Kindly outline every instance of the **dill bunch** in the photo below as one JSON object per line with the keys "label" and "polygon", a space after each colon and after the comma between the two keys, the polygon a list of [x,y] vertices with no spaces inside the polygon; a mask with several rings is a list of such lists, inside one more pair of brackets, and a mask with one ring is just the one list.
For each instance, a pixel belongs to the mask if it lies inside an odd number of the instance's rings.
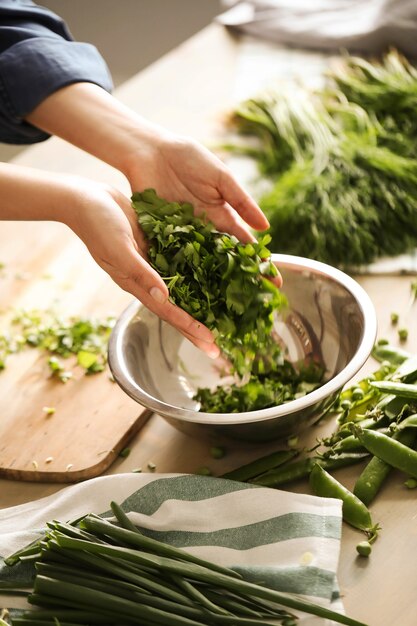
{"label": "dill bunch", "polygon": [[331,75],[331,82],[323,91],[312,94],[299,89],[290,93],[274,90],[242,103],[233,114],[231,123],[243,137],[256,138],[256,145],[234,144],[232,149],[248,155],[257,161],[260,172],[270,180],[270,190],[258,200],[271,224],[272,249],[317,259],[345,269],[353,269],[369,263],[382,256],[393,256],[413,249],[417,244],[417,116],[417,71],[396,53],[391,51],[382,64],[374,65],[362,59],[346,58]]}

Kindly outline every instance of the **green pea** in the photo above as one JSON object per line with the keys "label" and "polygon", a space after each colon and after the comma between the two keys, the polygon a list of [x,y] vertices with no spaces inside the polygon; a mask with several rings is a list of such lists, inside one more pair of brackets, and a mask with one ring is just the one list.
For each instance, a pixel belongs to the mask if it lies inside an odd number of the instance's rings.
{"label": "green pea", "polygon": [[224,448],[220,446],[212,446],[210,449],[210,454],[212,458],[216,459],[220,459],[224,457],[226,453],[226,452]]}
{"label": "green pea", "polygon": [[398,330],[398,335],[401,342],[405,342],[407,340],[408,336],[408,331],[406,328],[402,328]]}
{"label": "green pea", "polygon": [[349,410],[351,407],[351,402],[348,400],[346,399],[342,401],[340,405],[342,410]]}
{"label": "green pea", "polygon": [[375,381],[371,383],[371,385],[382,392],[405,398],[413,399],[417,400],[417,385],[393,381],[388,381]]}
{"label": "green pea", "polygon": [[363,399],[364,395],[365,395],[363,390],[359,387],[357,387],[352,390],[352,396],[351,396],[353,401],[357,401]]}
{"label": "green pea", "polygon": [[392,312],[390,318],[391,318],[391,322],[393,325],[397,324],[399,320],[399,316],[398,313],[394,312]]}
{"label": "green pea", "polygon": [[386,344],[382,345],[377,345],[373,348],[372,352],[372,356],[379,361],[388,360],[391,364],[398,365],[402,363],[412,355],[402,349]]}
{"label": "green pea", "polygon": [[210,476],[212,475],[212,471],[208,467],[204,466],[197,468],[194,473],[198,475],[205,476]]}
{"label": "green pea", "polygon": [[341,439],[335,444],[332,447],[330,453],[338,454],[342,452],[356,451],[362,451],[364,446],[360,443],[355,436],[351,435]]}
{"label": "green pea", "polygon": [[367,541],[364,541],[359,543],[356,547],[356,549],[359,555],[365,557],[369,557],[370,553],[371,555],[372,548],[371,544]]}
{"label": "green pea", "polygon": [[287,445],[290,449],[292,448],[296,448],[298,445],[299,441],[299,437],[295,435],[290,437],[289,437],[287,441]]}
{"label": "green pea", "polygon": [[404,483],[405,486],[410,489],[415,489],[417,486],[417,479],[413,478],[408,478]]}

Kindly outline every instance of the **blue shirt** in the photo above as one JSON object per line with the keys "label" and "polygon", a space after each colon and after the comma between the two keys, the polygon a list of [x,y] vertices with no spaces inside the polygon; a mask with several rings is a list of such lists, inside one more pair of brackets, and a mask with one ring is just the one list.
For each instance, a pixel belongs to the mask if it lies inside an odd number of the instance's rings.
{"label": "blue shirt", "polygon": [[108,91],[112,90],[112,80],[107,66],[95,47],[88,43],[76,42],[61,18],[47,9],[36,5],[29,0],[0,0],[0,142],[18,144],[35,143],[47,139],[49,135],[25,121],[25,117],[48,96],[59,89],[76,82],[89,82],[97,84]]}

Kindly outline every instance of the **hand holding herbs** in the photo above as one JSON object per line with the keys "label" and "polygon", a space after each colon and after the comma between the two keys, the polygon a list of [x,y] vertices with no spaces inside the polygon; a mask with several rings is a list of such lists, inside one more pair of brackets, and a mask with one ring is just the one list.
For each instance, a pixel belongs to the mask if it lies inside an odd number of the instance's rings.
{"label": "hand holding herbs", "polygon": [[268,278],[275,278],[278,273],[270,258],[270,252],[266,247],[270,237],[263,237],[257,242],[242,244],[233,236],[217,231],[212,223],[206,223],[194,214],[193,205],[186,203],[170,203],[156,195],[152,189],[132,195],[132,204],[138,216],[139,223],[150,243],[148,253],[150,261],[166,283],[173,302],[209,328],[220,342],[223,351],[241,375],[252,371],[258,347],[272,349],[276,344],[271,336],[273,321],[273,312],[283,307],[285,300],[277,288]]}
{"label": "hand holding herbs", "polygon": [[[11,626],[66,625],[115,624],[152,624],[164,626],[199,626],[203,625],[266,626],[272,623],[287,626],[296,626],[299,620],[293,611],[303,615],[315,615],[348,626],[366,626],[360,622],[293,594],[280,592],[261,585],[249,582],[233,570],[199,558],[183,550],[147,537],[132,522],[126,514],[116,503],[112,502],[111,507],[117,520],[117,524],[93,514],[87,515],[73,523],[55,521],[48,523],[48,530],[42,538],[6,559],[6,564],[12,566],[21,561],[34,565],[33,586],[26,599],[37,607],[11,619]],[[13,589],[8,584],[4,590],[9,594]],[[21,588],[13,591],[22,593]]]}
{"label": "hand holding herbs", "polygon": [[237,375],[236,384],[214,390],[200,389],[196,396],[201,404],[201,410],[211,412],[239,412],[277,405],[309,392],[319,384],[323,373],[320,368],[314,366],[297,369],[284,359],[281,348],[273,332],[274,316],[286,306],[286,300],[272,281],[278,273],[270,258],[270,252],[266,246],[270,240],[269,236],[262,237],[257,241],[243,244],[232,235],[220,232],[212,224],[194,215],[193,207],[187,203],[170,203],[158,197],[153,190],[133,194],[132,205],[137,213],[139,222],[149,242],[148,254],[151,263],[167,284],[172,302],[207,326],[215,334],[217,344],[231,364],[233,372]]}

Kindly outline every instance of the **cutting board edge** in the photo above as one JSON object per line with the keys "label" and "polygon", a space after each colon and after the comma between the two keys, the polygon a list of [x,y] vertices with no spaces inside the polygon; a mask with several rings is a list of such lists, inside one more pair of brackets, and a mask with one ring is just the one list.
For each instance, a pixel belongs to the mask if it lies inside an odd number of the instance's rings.
{"label": "cutting board edge", "polygon": [[154,413],[149,409],[145,409],[116,443],[112,446],[107,455],[101,458],[99,462],[87,467],[72,471],[52,471],[22,470],[5,467],[0,466],[0,478],[5,478],[11,480],[33,482],[58,483],[74,483],[96,477],[100,475],[111,466],[112,463],[117,459],[120,452],[130,440],[148,421]]}

